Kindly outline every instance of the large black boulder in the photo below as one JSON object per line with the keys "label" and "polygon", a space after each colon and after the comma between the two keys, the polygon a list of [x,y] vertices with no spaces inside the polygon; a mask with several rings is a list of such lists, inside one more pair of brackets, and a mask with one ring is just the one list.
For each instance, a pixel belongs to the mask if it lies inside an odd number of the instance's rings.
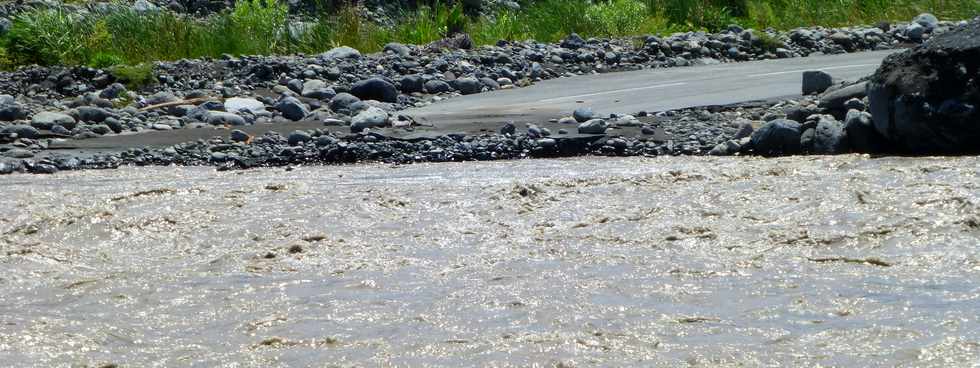
{"label": "large black boulder", "polygon": [[801,124],[795,121],[784,119],[777,119],[767,123],[752,133],[750,143],[757,154],[766,155],[795,154],[801,152]]}
{"label": "large black boulder", "polygon": [[966,25],[934,37],[929,41],[915,48],[888,57],[870,80],[867,90],[875,129],[888,140],[893,149],[912,153],[969,153],[980,152],[980,96],[980,20],[974,20]]}
{"label": "large black boulder", "polygon": [[397,102],[398,95],[398,91],[393,84],[379,78],[370,78],[372,79],[363,80],[356,83],[351,87],[351,94],[363,100],[375,100],[383,102],[388,102],[392,103]]}

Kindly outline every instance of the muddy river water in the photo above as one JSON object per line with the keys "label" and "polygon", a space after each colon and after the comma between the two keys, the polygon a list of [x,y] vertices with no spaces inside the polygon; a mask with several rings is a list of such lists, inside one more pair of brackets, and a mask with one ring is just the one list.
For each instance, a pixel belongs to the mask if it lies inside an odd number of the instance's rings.
{"label": "muddy river water", "polygon": [[0,365],[7,367],[335,367],[409,367],[832,366],[977,367],[980,355],[980,158],[880,158],[844,156],[765,159],[728,158],[572,159],[399,166],[368,165],[218,172],[210,168],[143,168],[0,177]]}

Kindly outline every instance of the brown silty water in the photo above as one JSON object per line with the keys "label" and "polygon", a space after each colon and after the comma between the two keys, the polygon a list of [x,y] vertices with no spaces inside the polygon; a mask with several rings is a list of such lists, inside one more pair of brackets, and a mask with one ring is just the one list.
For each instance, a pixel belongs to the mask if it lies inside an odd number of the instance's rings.
{"label": "brown silty water", "polygon": [[210,168],[143,168],[0,177],[0,362],[12,367],[95,366],[112,363],[132,367],[213,366],[258,367],[383,366],[597,367],[602,366],[976,366],[980,358],[979,158],[872,158],[852,157],[599,159],[593,158],[399,166],[369,165],[217,172]]}

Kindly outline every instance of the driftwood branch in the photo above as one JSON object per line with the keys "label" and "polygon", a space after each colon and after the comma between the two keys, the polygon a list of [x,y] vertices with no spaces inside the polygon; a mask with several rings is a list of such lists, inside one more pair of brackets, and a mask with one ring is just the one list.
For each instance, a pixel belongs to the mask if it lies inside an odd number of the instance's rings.
{"label": "driftwood branch", "polygon": [[152,105],[141,108],[139,111],[148,111],[156,109],[169,107],[173,106],[186,105],[190,104],[195,105],[203,103],[213,99],[209,97],[202,97],[198,98],[183,100],[169,102]]}

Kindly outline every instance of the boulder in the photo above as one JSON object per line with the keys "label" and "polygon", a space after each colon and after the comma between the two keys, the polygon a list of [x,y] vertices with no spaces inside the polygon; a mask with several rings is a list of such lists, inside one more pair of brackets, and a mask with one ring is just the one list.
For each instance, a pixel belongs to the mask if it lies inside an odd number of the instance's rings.
{"label": "boulder", "polygon": [[4,127],[0,132],[5,135],[10,134],[16,134],[18,138],[23,138],[34,139],[39,137],[40,133],[36,128],[29,125],[19,124],[15,124]]}
{"label": "boulder", "polygon": [[927,30],[930,31],[934,30],[939,24],[939,19],[935,15],[928,13],[924,13],[919,15],[913,19],[913,23],[921,26]]}
{"label": "boulder", "polygon": [[283,97],[274,106],[285,118],[294,121],[299,121],[308,115],[309,111],[305,104],[293,97]]}
{"label": "boulder", "polygon": [[228,99],[224,103],[224,107],[227,112],[236,113],[245,111],[256,114],[266,111],[264,104],[256,99],[252,98],[233,97]]}
{"label": "boulder", "polygon": [[401,92],[407,94],[419,92],[423,92],[425,81],[420,75],[416,74],[414,75],[408,75],[403,77],[399,82],[399,88]]}
{"label": "boulder", "polygon": [[801,124],[795,121],[784,119],[777,119],[767,123],[752,133],[750,143],[757,154],[766,155],[789,154],[795,154],[800,152],[801,148]]}
{"label": "boulder", "polygon": [[873,125],[870,113],[854,110],[849,110],[845,119],[843,128],[846,134],[849,145],[853,151],[860,153],[876,153],[880,146],[880,138]]}
{"label": "boulder", "polygon": [[823,93],[833,85],[833,79],[831,75],[822,71],[805,71],[802,76],[802,93],[805,95]]}
{"label": "boulder", "polygon": [[960,27],[932,38],[929,42],[897,54],[889,55],[872,77],[867,87],[870,108],[875,128],[895,149],[912,153],[971,153],[980,151],[980,112],[977,108],[980,104],[980,18]]}
{"label": "boulder", "polygon": [[328,87],[324,81],[313,79],[315,80],[309,80],[302,83],[300,94],[304,97],[319,100],[329,100],[334,97],[336,93],[333,88]]}
{"label": "boulder", "polygon": [[424,83],[424,88],[426,92],[432,94],[436,94],[448,92],[452,89],[450,85],[444,81],[438,80],[431,80]]}
{"label": "boulder", "polygon": [[0,121],[12,121],[24,119],[27,117],[27,112],[20,104],[14,103],[8,103],[6,104],[0,104]]}
{"label": "boulder", "polygon": [[384,46],[383,51],[386,52],[390,52],[401,57],[406,57],[411,55],[411,49],[407,46],[403,44],[392,42],[394,43],[389,43]]}
{"label": "boulder", "polygon": [[818,105],[820,108],[828,110],[837,110],[841,111],[845,109],[845,103],[852,99],[860,99],[866,96],[866,81],[849,86],[824,94],[819,100]]}
{"label": "boulder", "polygon": [[340,93],[333,97],[328,104],[331,111],[337,112],[345,112],[350,113],[350,109],[352,105],[361,101],[360,99],[355,96],[348,93]]}
{"label": "boulder", "polygon": [[586,41],[576,33],[572,33],[561,42],[561,47],[569,49],[578,49],[586,46]]}
{"label": "boulder", "polygon": [[99,97],[107,99],[112,99],[116,98],[120,96],[126,92],[126,88],[123,84],[119,83],[113,83],[104,89],[100,92]]}
{"label": "boulder", "polygon": [[380,78],[370,78],[356,83],[351,87],[350,94],[354,95],[363,100],[374,100],[392,103],[397,102],[398,98],[398,92],[394,85]]}
{"label": "boulder", "polygon": [[465,77],[454,80],[454,84],[455,88],[460,91],[461,94],[466,95],[480,93],[483,87],[479,80],[475,78],[471,77]]}
{"label": "boulder", "polygon": [[216,111],[213,111],[208,114],[206,121],[209,124],[219,126],[242,126],[247,124],[244,118],[240,116],[233,113]]}
{"label": "boulder", "polygon": [[601,119],[594,119],[581,123],[578,127],[578,132],[581,134],[605,134],[605,133],[609,126],[608,123]]}
{"label": "boulder", "polygon": [[574,118],[576,122],[581,123],[591,120],[595,117],[595,114],[591,108],[586,107],[582,107],[575,110],[572,117]]}
{"label": "boulder", "polygon": [[31,119],[31,125],[37,129],[50,130],[56,125],[59,125],[68,129],[73,129],[77,123],[74,118],[66,114],[54,112],[46,112],[40,112],[34,115]]}
{"label": "boulder", "polygon": [[340,47],[334,48],[318,55],[318,58],[325,60],[348,59],[358,59],[361,57],[361,53],[357,50],[353,48],[346,46],[342,46]]}
{"label": "boulder", "polygon": [[104,121],[112,115],[106,110],[101,108],[95,107],[83,106],[76,109],[78,120],[86,122],[95,122],[99,123]]}
{"label": "boulder", "polygon": [[245,132],[241,130],[235,130],[231,131],[230,135],[230,139],[234,142],[246,142],[251,139],[251,136]]}
{"label": "boulder", "polygon": [[354,116],[351,121],[351,132],[357,133],[369,128],[382,127],[387,126],[389,116],[387,112],[379,108],[371,106]]}
{"label": "boulder", "polygon": [[162,91],[147,97],[145,101],[146,105],[155,105],[165,103],[173,102],[179,100],[174,94],[170,92]]}
{"label": "boulder", "polygon": [[287,138],[288,144],[291,146],[297,146],[303,144],[312,140],[312,136],[308,133],[300,130],[297,130],[290,133]]}
{"label": "boulder", "polygon": [[826,155],[844,153],[847,148],[847,142],[844,133],[843,125],[831,116],[825,115],[820,117],[816,125],[812,128],[805,130],[801,135],[800,144],[803,151],[807,153]]}

